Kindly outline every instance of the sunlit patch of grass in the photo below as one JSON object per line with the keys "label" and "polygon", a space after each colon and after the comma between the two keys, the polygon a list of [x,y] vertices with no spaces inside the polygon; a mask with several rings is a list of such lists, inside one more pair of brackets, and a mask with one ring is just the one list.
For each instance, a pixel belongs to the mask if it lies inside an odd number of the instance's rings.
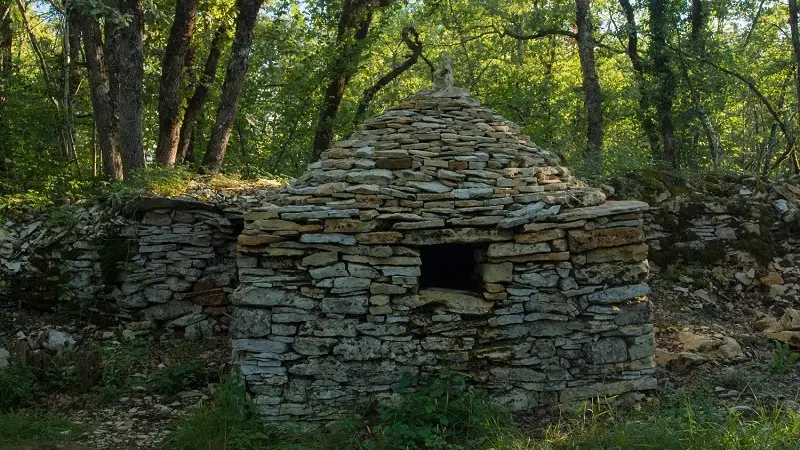
{"label": "sunlit patch of grass", "polygon": [[701,404],[694,404],[687,398],[681,408],[660,408],[647,407],[630,414],[617,414],[608,407],[595,414],[561,418],[536,436],[507,435],[500,438],[492,448],[513,450],[602,449],[718,449],[722,450],[781,449],[800,449],[800,413],[784,407],[759,407],[742,411],[730,410],[726,412]]}

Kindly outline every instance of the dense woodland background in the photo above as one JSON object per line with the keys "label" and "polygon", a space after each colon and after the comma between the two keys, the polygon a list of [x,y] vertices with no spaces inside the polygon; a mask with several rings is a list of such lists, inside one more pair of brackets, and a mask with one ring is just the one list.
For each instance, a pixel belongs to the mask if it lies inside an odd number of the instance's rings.
{"label": "dense woodland background", "polygon": [[333,0],[0,0],[0,194],[60,198],[81,195],[108,180],[133,179],[146,167],[181,165],[192,171],[233,173],[248,177],[298,173],[334,140],[348,136],[363,120],[421,88],[429,87],[431,70],[444,53],[454,60],[456,84],[470,90],[475,97],[524,127],[535,143],[559,154],[582,175],[600,175],[655,166],[692,173],[704,171],[737,171],[764,178],[799,172],[796,137],[800,132],[800,50],[796,0],[787,3],[770,0],[552,0]]}

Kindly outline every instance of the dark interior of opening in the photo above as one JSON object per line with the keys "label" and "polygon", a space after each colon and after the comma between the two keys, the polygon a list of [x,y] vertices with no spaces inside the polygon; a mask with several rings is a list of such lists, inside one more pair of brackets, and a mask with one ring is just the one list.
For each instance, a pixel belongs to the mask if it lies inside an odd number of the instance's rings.
{"label": "dark interior of opening", "polygon": [[443,244],[420,247],[422,264],[420,282],[420,288],[441,288],[463,290],[475,290],[477,283],[474,275],[475,269],[475,259],[474,255],[476,247],[472,245],[458,244]]}

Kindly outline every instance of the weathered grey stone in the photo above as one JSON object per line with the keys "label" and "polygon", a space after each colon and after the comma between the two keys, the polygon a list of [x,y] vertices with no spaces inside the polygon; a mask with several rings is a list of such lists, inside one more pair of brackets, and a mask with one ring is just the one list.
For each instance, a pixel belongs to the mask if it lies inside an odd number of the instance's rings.
{"label": "weathered grey stone", "polygon": [[268,307],[290,305],[297,296],[295,292],[271,288],[264,288],[253,286],[241,285],[235,290],[231,296],[231,301],[234,305],[243,306]]}
{"label": "weathered grey stone", "polygon": [[615,323],[619,326],[634,324],[643,324],[652,323],[652,306],[649,301],[638,301],[623,305],[618,305],[619,312],[615,317]]}
{"label": "weathered grey stone", "polygon": [[268,309],[244,308],[235,308],[232,314],[230,327],[232,338],[255,338],[267,336],[271,333],[271,319],[272,311]]}
{"label": "weathered grey stone", "polygon": [[302,337],[297,337],[292,345],[292,349],[299,354],[309,356],[318,356],[330,353],[332,346],[336,343],[336,339],[326,338],[310,337],[300,336]]}
{"label": "weathered grey stone", "polygon": [[200,313],[202,310],[202,306],[193,304],[191,301],[181,300],[172,300],[164,304],[160,304],[143,309],[140,313],[143,318],[146,319],[161,321],[174,319],[183,315]]}
{"label": "weathered grey stone", "polygon": [[602,364],[622,362],[628,360],[627,344],[624,338],[618,338],[611,337],[604,338],[588,343],[585,350],[588,358],[591,363],[598,364]]}
{"label": "weathered grey stone", "polygon": [[308,270],[312,278],[317,279],[339,277],[345,277],[349,275],[346,264],[342,262],[338,262],[329,266],[322,267]]}
{"label": "weathered grey stone", "polygon": [[518,256],[536,253],[542,253],[549,252],[551,247],[546,243],[528,244],[506,243],[495,243],[489,245],[487,252],[487,256],[497,258],[501,257]]}
{"label": "weathered grey stone", "polygon": [[391,284],[383,283],[372,283],[370,287],[370,294],[385,294],[394,295],[403,294],[408,290],[402,287]]}
{"label": "weathered grey stone", "polygon": [[344,277],[334,278],[333,287],[330,292],[334,294],[351,293],[361,291],[365,291],[370,288],[371,280],[368,278]]}
{"label": "weathered grey stone", "polygon": [[398,276],[413,277],[417,277],[421,275],[421,271],[419,266],[386,266],[379,268],[381,272],[384,276]]}
{"label": "weathered grey stone", "polygon": [[[648,302],[630,301],[647,272],[642,215],[646,205],[635,203],[604,203],[604,193],[584,185],[550,153],[528,142],[514,125],[473,101],[464,91],[446,87],[437,93],[418,93],[379,117],[368,120],[349,140],[335,145],[285,190],[260,200],[273,204],[248,217],[238,252],[258,258],[238,268],[237,309],[251,309],[264,319],[234,317],[231,326],[260,337],[232,344],[249,388],[269,421],[328,421],[359,398],[391,398],[393,385],[403,376],[415,376],[446,367],[465,372],[480,387],[515,410],[582,398],[589,386],[601,385],[597,392],[621,393],[651,385],[652,324]],[[440,244],[469,245],[463,277],[475,282],[476,292],[420,287],[420,279],[446,267],[427,267],[419,247]],[[178,262],[158,276],[202,277],[187,270],[203,268]],[[131,281],[135,293],[162,282],[145,276]],[[214,261],[215,251],[202,239],[193,243]],[[155,232],[152,244],[177,244]]]}
{"label": "weathered grey stone", "polygon": [[493,229],[483,230],[472,228],[449,228],[447,229],[425,230],[406,231],[403,241],[404,244],[417,245],[429,245],[455,243],[473,243],[496,242],[507,241],[511,240],[513,235],[510,231]]}
{"label": "weathered grey stone", "polygon": [[173,320],[166,324],[167,327],[176,327],[183,328],[195,323],[205,320],[208,316],[205,314],[189,314]]}
{"label": "weathered grey stone", "polygon": [[358,296],[327,298],[322,299],[320,303],[320,309],[326,313],[349,314],[366,314],[368,307],[368,296],[364,295],[358,295]]}
{"label": "weathered grey stone", "polygon": [[515,276],[514,282],[515,281],[525,285],[536,287],[553,287],[557,285],[560,278],[557,273],[544,273],[528,272]]}
{"label": "weathered grey stone", "polygon": [[268,339],[231,339],[231,346],[233,350],[239,350],[257,353],[267,353],[282,354],[286,349],[288,344]]}
{"label": "weathered grey stone", "polygon": [[478,271],[481,278],[484,282],[491,283],[495,283],[508,282],[512,281],[513,273],[513,265],[510,261],[505,263],[489,264],[480,264],[478,267]]}
{"label": "weathered grey stone", "polygon": [[55,329],[50,329],[45,332],[42,346],[46,349],[55,352],[60,352],[73,347],[76,343],[76,341],[72,335]]}
{"label": "weathered grey stone", "polygon": [[478,187],[480,188],[462,189],[453,189],[453,197],[457,199],[466,199],[491,198],[494,193],[494,189],[491,187]]}
{"label": "weathered grey stone", "polygon": [[0,370],[4,369],[10,365],[9,361],[10,357],[10,353],[4,348],[0,347]]}
{"label": "weathered grey stone", "polygon": [[569,230],[569,246],[571,251],[576,252],[581,252],[594,249],[600,247],[612,247],[643,242],[645,238],[643,229],[640,227],[616,227],[612,228],[589,230]]}
{"label": "weathered grey stone", "polygon": [[407,308],[414,309],[431,304],[437,304],[441,305],[449,311],[456,314],[475,315],[481,315],[490,313],[494,306],[493,302],[486,301],[485,299],[478,295],[460,291],[437,288],[428,288],[420,291],[418,295],[413,295],[396,298],[393,303]]}
{"label": "weathered grey stone", "polygon": [[372,170],[355,171],[348,173],[346,177],[347,182],[357,184],[386,185],[390,183],[394,177],[392,171],[384,169],[370,169]]}
{"label": "weathered grey stone", "polygon": [[651,208],[647,203],[639,201],[609,201],[601,205],[573,209],[564,213],[557,215],[555,219],[560,222],[567,222],[622,214],[646,211]]}
{"label": "weathered grey stone", "polygon": [[334,252],[319,252],[310,255],[302,259],[301,264],[307,267],[323,266],[327,266],[334,263],[338,260],[338,253]]}
{"label": "weathered grey stone", "polygon": [[406,184],[417,188],[425,192],[440,193],[451,192],[452,188],[443,184],[439,182],[433,181],[428,182],[418,181],[408,181]]}
{"label": "weathered grey stone", "polygon": [[365,265],[349,263],[347,266],[348,273],[354,277],[374,279],[379,277],[380,275],[377,270]]}
{"label": "weathered grey stone", "polygon": [[645,284],[635,284],[637,285],[632,285],[610,288],[600,291],[587,294],[584,298],[591,303],[606,304],[617,303],[639,297],[648,295],[650,292],[650,288]]}
{"label": "weathered grey stone", "polygon": [[329,234],[303,234],[300,238],[300,242],[314,244],[328,244],[351,245],[355,245],[357,242],[355,237],[343,234],[327,233]]}
{"label": "weathered grey stone", "polygon": [[171,225],[172,219],[168,212],[147,211],[144,215],[141,221],[142,225],[159,226],[166,226]]}
{"label": "weathered grey stone", "polygon": [[144,296],[147,301],[153,303],[165,303],[171,299],[173,295],[173,290],[169,289],[167,285],[156,285],[145,288],[144,292]]}
{"label": "weathered grey stone", "polygon": [[333,354],[344,361],[361,361],[365,360],[378,359],[382,356],[381,349],[382,341],[374,337],[362,336],[364,337],[342,339],[333,349]]}
{"label": "weathered grey stone", "polygon": [[647,244],[635,244],[619,247],[594,249],[586,253],[586,263],[591,264],[615,261],[630,262],[637,262],[645,260],[648,254],[648,248]]}

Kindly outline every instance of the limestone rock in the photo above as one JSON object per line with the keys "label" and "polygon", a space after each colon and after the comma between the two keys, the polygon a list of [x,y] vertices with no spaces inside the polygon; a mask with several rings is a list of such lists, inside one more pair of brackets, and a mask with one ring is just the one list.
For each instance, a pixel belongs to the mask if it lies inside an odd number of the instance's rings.
{"label": "limestone rock", "polygon": [[787,308],[782,316],[780,320],[781,325],[784,330],[791,331],[800,330],[800,311],[792,308]]}
{"label": "limestone rock", "polygon": [[0,346],[0,370],[1,370],[9,366],[10,353],[4,348]]}
{"label": "limestone rock", "polygon": [[53,352],[61,352],[72,347],[76,344],[76,341],[72,335],[55,329],[50,329],[44,332],[42,345],[44,348]]}

